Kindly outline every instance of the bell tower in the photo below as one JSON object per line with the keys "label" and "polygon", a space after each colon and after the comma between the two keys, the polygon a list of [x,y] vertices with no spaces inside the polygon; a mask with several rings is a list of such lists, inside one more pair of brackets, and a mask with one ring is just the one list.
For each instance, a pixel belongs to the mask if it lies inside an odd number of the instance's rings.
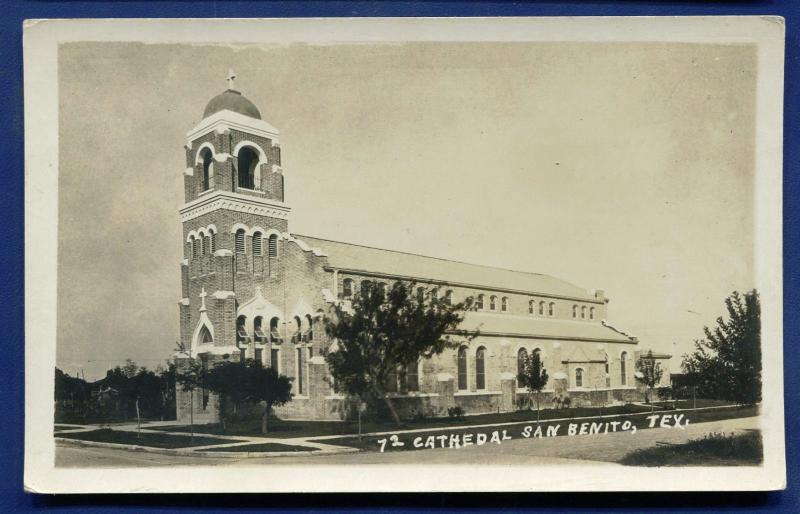
{"label": "bell tower", "polygon": [[[228,88],[207,103],[201,120],[187,133],[185,146],[186,166],[184,173],[184,203],[179,212],[183,230],[182,292],[180,304],[181,343],[189,357],[200,359],[204,364],[223,358],[236,360],[245,356],[237,338],[237,308],[252,298],[257,290],[276,289],[281,274],[278,268],[278,254],[283,241],[288,237],[288,220],[290,209],[284,202],[284,183],[279,142],[279,131],[263,119],[260,110],[235,87],[235,75],[231,70],[227,76]],[[210,399],[197,397],[197,408]],[[215,416],[216,408],[208,409],[211,419]]]}

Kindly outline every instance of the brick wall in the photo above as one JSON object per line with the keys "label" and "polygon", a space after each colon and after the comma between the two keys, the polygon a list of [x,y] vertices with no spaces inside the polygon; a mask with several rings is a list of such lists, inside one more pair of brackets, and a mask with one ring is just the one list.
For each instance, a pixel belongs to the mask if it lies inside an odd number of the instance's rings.
{"label": "brick wall", "polygon": [[[282,174],[272,172],[272,165],[280,166],[280,150],[278,146],[274,146],[271,139],[233,129],[220,133],[212,131],[193,140],[190,148],[186,150],[186,168],[192,168],[193,174],[184,178],[185,201],[188,202],[198,198],[204,187],[203,180],[203,166],[202,159],[196,163],[201,146],[206,143],[213,145],[215,155],[228,153],[231,157],[222,162],[215,160],[213,166],[213,185],[215,190],[233,191],[252,196],[283,201],[284,195]],[[266,159],[259,161],[261,181],[254,188],[265,194],[236,187],[238,180],[238,163],[237,156],[232,154],[238,144],[247,141],[254,144],[257,150],[261,150]]]}

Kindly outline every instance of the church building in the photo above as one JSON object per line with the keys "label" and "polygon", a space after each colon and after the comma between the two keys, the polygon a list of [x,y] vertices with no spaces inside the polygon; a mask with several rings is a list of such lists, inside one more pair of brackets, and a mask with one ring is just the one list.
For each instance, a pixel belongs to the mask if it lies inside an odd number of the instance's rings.
{"label": "church building", "polygon": [[[528,401],[526,390],[517,387],[518,367],[525,356],[538,351],[551,379],[544,390],[543,407],[554,397],[569,397],[572,405],[609,405],[643,398],[635,377],[635,361],[641,353],[637,339],[608,323],[608,299],[602,290],[588,290],[551,276],[501,269],[295,234],[289,228],[290,208],[285,201],[279,130],[263,119],[258,107],[235,89],[231,72],[228,89],[207,102],[202,120],[187,133],[184,179],[185,202],[179,212],[183,228],[182,297],[179,303],[181,343],[186,352],[175,354],[179,368],[191,357],[208,367],[223,360],[256,359],[293,379],[293,400],[275,411],[281,418],[336,420],[345,417],[344,398],[335,392],[324,357],[330,345],[321,319],[333,303],[351,301],[365,282],[417,281],[447,300],[460,301],[469,296],[476,298],[477,310],[466,314],[463,329],[480,329],[480,335],[465,345],[419,362],[415,369],[402,370],[392,393],[400,415],[443,416],[451,407],[460,406],[467,414],[513,411]],[[177,391],[178,420],[188,421],[192,409],[195,423],[218,421],[220,403],[214,394],[200,388],[192,393]],[[662,384],[669,385],[668,355],[656,356],[665,370]]]}

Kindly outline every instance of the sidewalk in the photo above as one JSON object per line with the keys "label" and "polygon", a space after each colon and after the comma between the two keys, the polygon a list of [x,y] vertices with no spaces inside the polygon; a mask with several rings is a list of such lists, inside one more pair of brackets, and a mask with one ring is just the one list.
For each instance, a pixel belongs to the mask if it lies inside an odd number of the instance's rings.
{"label": "sidewalk", "polygon": [[[115,443],[96,443],[79,440],[81,445],[123,449],[127,447],[140,451],[156,451],[162,453],[222,457],[272,457],[288,455],[299,456],[297,452],[282,452],[278,451],[260,452],[235,451],[235,447],[271,444],[283,446],[293,446],[310,448],[307,453],[301,451],[301,455],[326,455],[362,451],[351,446],[328,444],[324,441],[359,437],[357,433],[289,438],[277,438],[268,436],[226,435],[195,432],[195,436],[233,441],[228,443],[184,447],[172,449],[153,449],[148,447]],[[418,428],[362,433],[361,438],[422,433],[488,429],[501,429],[512,426],[529,425],[536,422],[526,421],[514,421],[499,423]],[[187,437],[189,433],[166,430],[154,430],[155,427],[163,427],[181,425],[175,421],[148,422],[141,426],[141,432]],[[585,420],[601,420],[611,418],[620,418],[619,414],[612,415],[550,419],[546,423],[579,423]],[[109,425],[90,425],[82,426],[73,425],[75,429],[63,430],[55,433],[56,439],[61,434],[85,432],[109,427]],[[137,432],[137,424],[131,423],[112,426],[115,431]],[[722,406],[668,411],[664,413],[686,413],[695,410],[708,410],[730,408],[730,406]],[[585,436],[549,438],[554,440],[567,439],[574,442]],[[586,458],[585,446],[576,454],[576,458]],[[649,416],[649,412],[628,414],[627,416]],[[662,429],[639,430],[640,433],[655,432]],[[676,434],[690,432],[682,429],[673,429]],[[590,436],[588,440],[597,441],[598,436]],[[737,419],[750,419],[757,420],[757,418],[733,418],[733,422]],[[637,440],[650,440],[638,436]],[[220,451],[230,447],[230,452]],[[654,445],[656,441],[651,441],[650,446]],[[558,457],[565,457],[559,453]],[[428,449],[423,451],[436,451]]]}

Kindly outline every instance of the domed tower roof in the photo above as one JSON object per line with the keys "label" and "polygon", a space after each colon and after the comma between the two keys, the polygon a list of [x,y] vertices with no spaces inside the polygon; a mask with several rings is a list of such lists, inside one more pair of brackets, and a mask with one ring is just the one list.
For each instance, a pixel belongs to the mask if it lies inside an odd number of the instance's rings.
{"label": "domed tower roof", "polygon": [[254,103],[245,97],[238,91],[232,89],[228,89],[210,100],[205,108],[203,116],[205,118],[223,110],[228,110],[239,113],[252,118],[261,120],[261,115],[259,110]]}
{"label": "domed tower roof", "polygon": [[210,100],[206,106],[202,117],[206,118],[216,113],[225,110],[229,110],[256,119],[261,119],[261,113],[254,103],[245,97],[238,91],[233,88],[233,82],[235,78],[235,74],[231,71],[227,78],[229,84],[228,89]]}

